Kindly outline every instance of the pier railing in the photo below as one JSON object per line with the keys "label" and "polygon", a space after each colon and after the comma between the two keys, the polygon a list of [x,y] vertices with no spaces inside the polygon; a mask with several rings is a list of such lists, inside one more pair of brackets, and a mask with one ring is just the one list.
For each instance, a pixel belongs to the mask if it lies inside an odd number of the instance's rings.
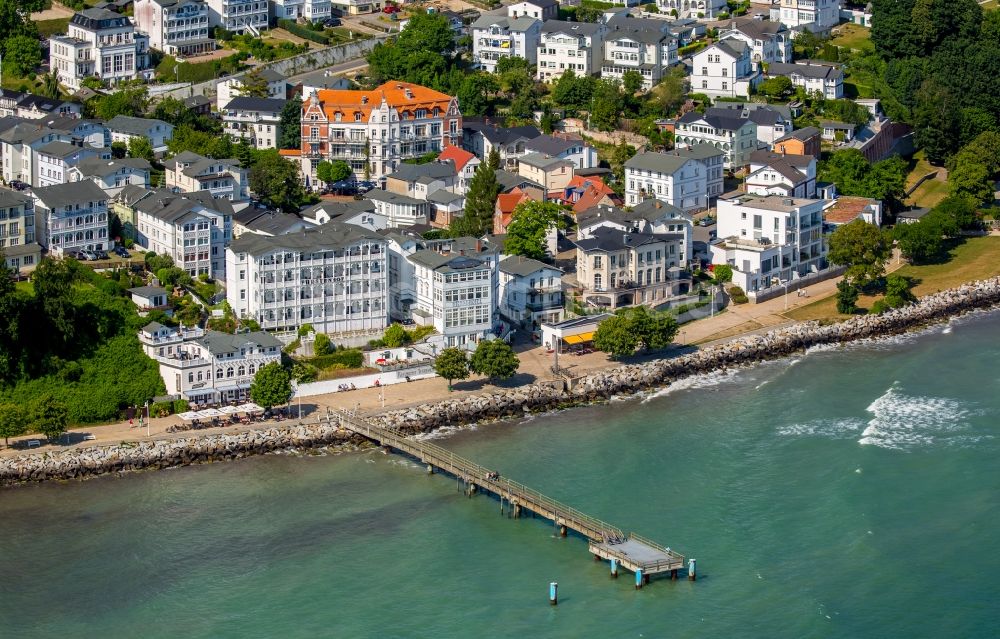
{"label": "pier railing", "polygon": [[385,445],[402,451],[455,476],[487,489],[508,500],[513,505],[519,505],[540,513],[550,515],[556,523],[563,524],[585,535],[592,540],[602,542],[626,539],[625,533],[617,527],[549,497],[525,485],[498,475],[494,476],[494,471],[445,449],[430,442],[413,440],[396,430],[374,425],[345,411],[335,411],[342,423],[352,431]]}

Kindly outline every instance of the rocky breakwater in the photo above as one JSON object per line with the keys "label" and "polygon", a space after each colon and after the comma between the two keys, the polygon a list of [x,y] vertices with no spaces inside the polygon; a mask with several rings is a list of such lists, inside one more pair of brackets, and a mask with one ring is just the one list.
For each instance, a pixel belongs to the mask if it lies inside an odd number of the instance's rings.
{"label": "rocky breakwater", "polygon": [[826,326],[816,322],[803,322],[757,335],[745,336],[732,341],[674,357],[669,356],[643,364],[627,365],[592,373],[577,379],[563,391],[539,384],[456,400],[423,404],[414,408],[383,413],[376,418],[382,425],[397,428],[409,433],[426,432],[445,426],[455,426],[536,411],[606,400],[610,398],[663,387],[686,377],[723,370],[787,356],[818,345],[839,344],[895,335],[977,309],[989,308],[1000,304],[1000,277],[968,284],[921,298],[916,303],[878,315],[864,315]]}
{"label": "rocky breakwater", "polygon": [[237,433],[151,441],[125,442],[109,446],[82,447],[54,452],[42,452],[11,457],[0,458],[0,485],[37,481],[77,479],[112,473],[155,469],[233,459],[285,450],[300,450],[322,446],[335,446],[344,447],[365,442],[362,438],[339,429],[336,424],[321,422]]}

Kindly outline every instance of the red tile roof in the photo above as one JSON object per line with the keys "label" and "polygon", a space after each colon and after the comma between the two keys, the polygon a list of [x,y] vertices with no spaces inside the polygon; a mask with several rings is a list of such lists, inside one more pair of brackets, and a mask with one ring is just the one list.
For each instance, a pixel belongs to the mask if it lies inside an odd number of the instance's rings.
{"label": "red tile roof", "polygon": [[438,156],[438,161],[453,160],[457,172],[461,172],[468,162],[477,156],[457,146],[451,145],[445,148]]}
{"label": "red tile roof", "polygon": [[860,218],[865,208],[870,205],[876,203],[876,201],[868,198],[853,196],[840,196],[834,205],[827,209],[824,214],[825,221],[832,224],[846,224],[856,219]]}

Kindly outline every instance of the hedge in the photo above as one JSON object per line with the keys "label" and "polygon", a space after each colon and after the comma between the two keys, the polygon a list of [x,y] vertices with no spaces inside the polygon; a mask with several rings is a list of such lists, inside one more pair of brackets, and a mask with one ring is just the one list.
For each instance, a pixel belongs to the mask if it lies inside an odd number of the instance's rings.
{"label": "hedge", "polygon": [[278,19],[278,26],[288,31],[293,34],[308,40],[324,45],[328,45],[330,41],[329,37],[323,34],[312,30],[291,20],[285,19]]}
{"label": "hedge", "polygon": [[678,55],[681,56],[685,55],[688,53],[696,52],[707,46],[708,43],[705,41],[700,41],[678,48]]}
{"label": "hedge", "polygon": [[307,363],[319,369],[324,369],[339,365],[348,368],[362,368],[364,361],[362,352],[357,349],[340,349],[328,355],[318,356],[307,360]]}

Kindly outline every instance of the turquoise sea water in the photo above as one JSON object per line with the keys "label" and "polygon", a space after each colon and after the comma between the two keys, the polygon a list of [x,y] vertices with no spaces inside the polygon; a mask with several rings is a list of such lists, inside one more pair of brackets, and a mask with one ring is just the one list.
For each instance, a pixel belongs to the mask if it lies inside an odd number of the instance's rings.
{"label": "turquoise sea water", "polygon": [[[736,373],[709,376],[653,396],[457,432],[438,442],[610,522],[698,558],[698,582],[656,580],[638,592],[629,573],[611,581],[607,563],[592,561],[581,538],[560,539],[547,521],[501,518],[497,500],[465,497],[451,478],[427,475],[415,462],[378,452],[324,456],[277,456],[77,483],[30,486],[0,491],[0,637],[47,637],[994,637],[1000,627],[1000,341],[1000,315],[968,318],[906,339],[812,353]],[[560,605],[547,603],[548,582],[559,581]]]}

